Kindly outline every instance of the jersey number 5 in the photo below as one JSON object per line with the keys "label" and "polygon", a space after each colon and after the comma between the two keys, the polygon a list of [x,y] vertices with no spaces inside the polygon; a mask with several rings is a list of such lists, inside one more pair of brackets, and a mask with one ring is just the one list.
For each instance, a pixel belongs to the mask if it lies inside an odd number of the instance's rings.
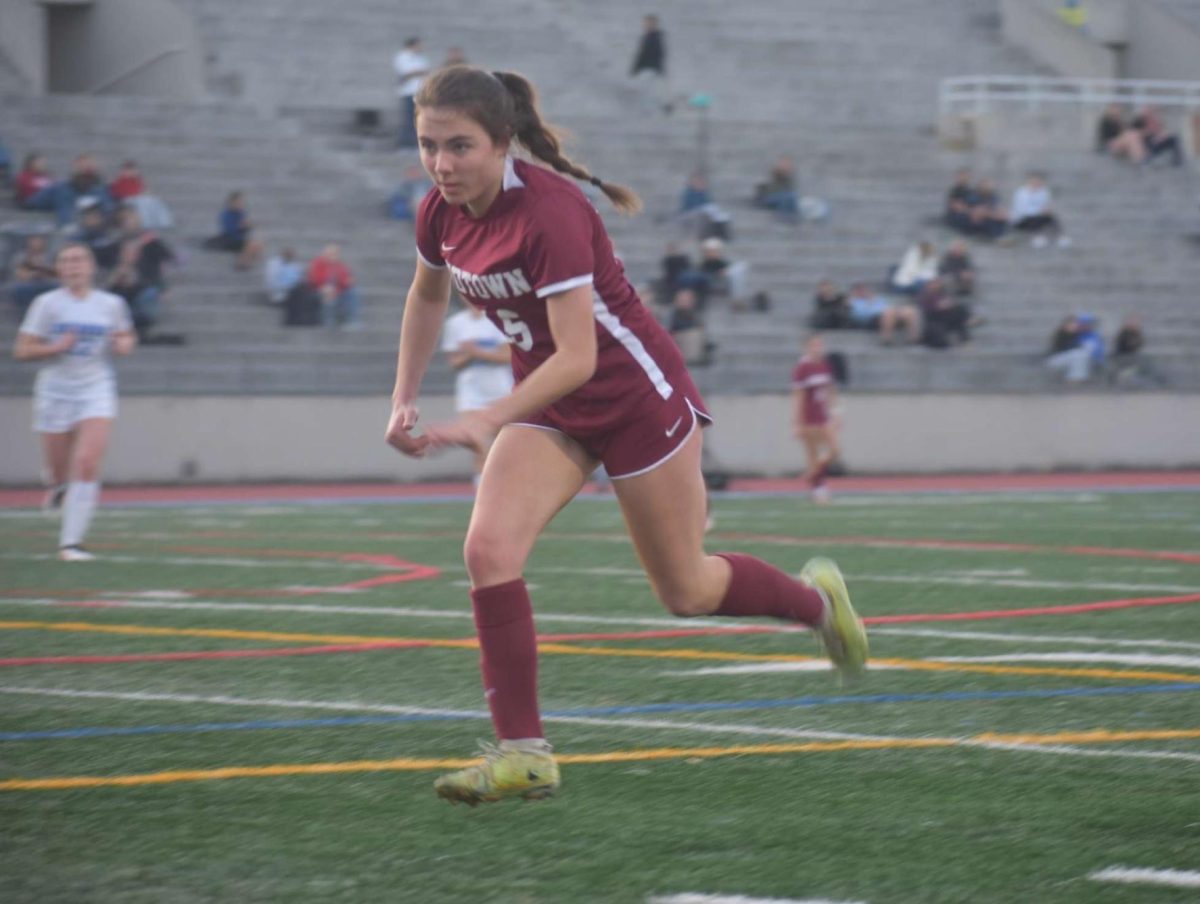
{"label": "jersey number 5", "polygon": [[519,319],[517,313],[508,309],[496,309],[496,315],[502,320],[504,332],[512,339],[512,343],[523,351],[530,351],[533,344],[532,335],[529,328],[523,321]]}

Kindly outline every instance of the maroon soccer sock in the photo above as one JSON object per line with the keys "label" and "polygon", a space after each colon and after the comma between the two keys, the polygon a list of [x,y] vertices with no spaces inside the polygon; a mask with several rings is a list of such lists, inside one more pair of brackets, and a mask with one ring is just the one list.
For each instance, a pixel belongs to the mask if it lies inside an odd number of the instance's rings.
{"label": "maroon soccer sock", "polygon": [[730,563],[732,571],[729,587],[714,615],[743,617],[766,616],[813,625],[820,621],[824,613],[824,601],[817,590],[761,560],[749,555],[733,553],[716,553]]}
{"label": "maroon soccer sock", "polygon": [[537,700],[537,644],[531,602],[524,580],[519,578],[505,583],[471,590],[471,597],[481,653],[481,668],[486,696],[497,736],[501,740],[543,738]]}

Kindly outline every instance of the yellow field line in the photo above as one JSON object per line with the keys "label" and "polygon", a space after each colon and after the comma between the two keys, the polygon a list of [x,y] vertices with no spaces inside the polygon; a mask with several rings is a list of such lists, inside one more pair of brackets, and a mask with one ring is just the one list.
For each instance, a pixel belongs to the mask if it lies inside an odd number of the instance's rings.
{"label": "yellow field line", "polygon": [[[273,632],[224,629],[176,628],[135,625],[117,625],[82,622],[34,621],[0,621],[0,630],[40,630],[105,633],[127,635],[208,637],[226,639],[335,644],[369,644],[385,642],[417,643],[439,648],[476,649],[479,645],[475,639],[450,639]],[[910,670],[964,673],[1200,683],[1200,674],[1151,671],[931,662],[904,658],[872,659],[875,664]],[[784,654],[759,654],[693,649],[648,650],[623,647],[597,647],[555,643],[541,643],[538,648],[542,654],[704,661],[791,663],[813,661],[815,657]]]}
{"label": "yellow field line", "polygon": [[[557,758],[561,764],[596,764],[683,759],[706,759],[735,756],[755,756],[846,751],[943,748],[999,744],[1038,746],[1043,745],[1113,743],[1133,741],[1200,739],[1200,729],[1177,730],[1114,731],[1102,730],[1048,734],[1010,734],[986,733],[967,738],[891,738],[717,747],[642,749],[589,754],[565,754]],[[425,771],[463,768],[477,760],[400,758],[394,759],[305,764],[282,764],[254,767],[227,767],[204,770],[186,770],[112,776],[81,776],[0,781],[0,792],[75,789],[117,786],[123,787],[246,778],[395,771]]]}

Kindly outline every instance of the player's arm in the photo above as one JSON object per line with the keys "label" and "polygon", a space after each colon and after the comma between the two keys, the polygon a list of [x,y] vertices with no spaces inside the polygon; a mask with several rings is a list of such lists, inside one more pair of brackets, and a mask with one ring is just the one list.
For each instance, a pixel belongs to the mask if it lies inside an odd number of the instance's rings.
{"label": "player's arm", "polygon": [[593,307],[593,290],[590,283],[547,297],[548,323],[556,350],[518,384],[511,394],[488,407],[483,412],[491,428],[498,429],[505,424],[519,420],[547,407],[586,383],[595,373],[598,352]]}
{"label": "player's arm", "polygon": [[438,343],[438,339],[449,305],[451,279],[449,270],[430,267],[422,260],[418,259],[414,278],[407,296],[402,323],[395,385],[393,395],[393,405],[414,403],[423,379]]}
{"label": "player's arm", "polygon": [[428,266],[423,260],[418,259],[414,278],[407,296],[400,336],[396,379],[392,399],[392,410],[385,436],[386,441],[404,454],[418,456],[424,454],[427,441],[412,436],[410,432],[415,425],[419,415],[416,400],[423,378],[434,353],[449,304],[451,279],[449,271]]}
{"label": "player's arm", "polygon": [[64,353],[74,346],[77,338],[75,332],[67,332],[55,339],[51,340],[30,332],[20,331],[17,335],[13,351],[13,357],[19,361],[28,361],[41,360],[54,357]]}
{"label": "player's arm", "polygon": [[793,433],[798,436],[803,426],[803,416],[804,390],[801,388],[794,388],[792,394],[792,419]]}
{"label": "player's arm", "polygon": [[137,336],[135,332],[131,330],[122,330],[112,334],[110,341],[110,347],[113,353],[118,356],[127,356],[136,348],[137,342]]}

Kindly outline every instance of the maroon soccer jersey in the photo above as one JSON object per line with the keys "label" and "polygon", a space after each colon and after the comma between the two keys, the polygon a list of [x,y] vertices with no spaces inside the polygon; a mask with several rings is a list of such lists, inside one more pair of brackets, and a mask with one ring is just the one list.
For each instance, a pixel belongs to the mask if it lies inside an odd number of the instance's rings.
{"label": "maroon soccer jersey", "polygon": [[594,433],[615,426],[648,395],[662,402],[685,394],[695,406],[703,408],[675,344],[638,298],[614,252],[600,217],[574,182],[541,167],[511,158],[506,163],[502,191],[483,217],[473,218],[460,206],[447,203],[435,188],[422,201],[416,223],[417,251],[426,266],[449,269],[455,286],[465,299],[483,308],[490,319],[511,338],[513,376],[520,381],[555,351],[547,307],[552,296],[580,286],[591,286],[598,347],[597,369],[590,380],[545,411],[555,425],[569,433]]}
{"label": "maroon soccer jersey", "polygon": [[793,388],[803,392],[802,416],[803,426],[821,426],[829,421],[829,391],[834,379],[832,370],[827,360],[823,358],[817,361],[802,357],[793,371],[792,380]]}

